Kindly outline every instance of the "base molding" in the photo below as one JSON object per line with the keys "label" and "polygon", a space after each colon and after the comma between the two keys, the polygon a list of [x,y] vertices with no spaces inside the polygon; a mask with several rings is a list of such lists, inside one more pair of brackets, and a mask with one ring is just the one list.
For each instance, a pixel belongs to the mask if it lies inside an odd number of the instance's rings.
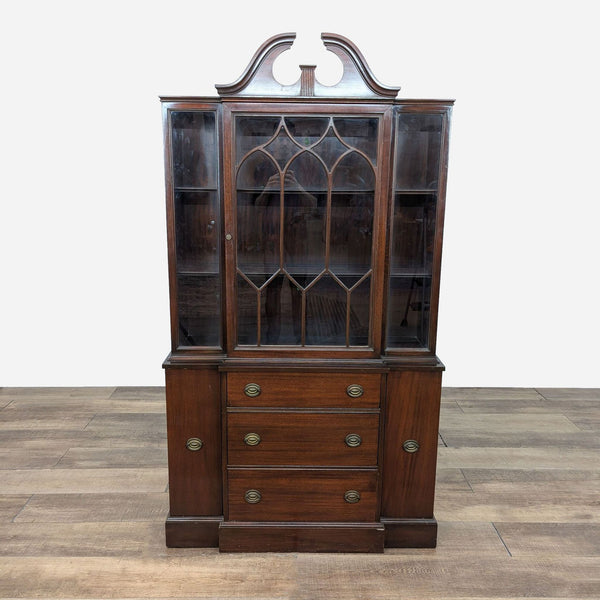
{"label": "base molding", "polygon": [[437,521],[435,518],[419,519],[402,519],[386,518],[382,517],[381,522],[385,527],[385,547],[396,548],[435,548],[437,544]]}
{"label": "base molding", "polygon": [[382,553],[384,548],[384,527],[379,523],[288,523],[222,522],[219,528],[219,547],[221,552],[341,552]]}
{"label": "base molding", "polygon": [[219,547],[219,526],[223,521],[223,517],[173,517],[169,515],[165,521],[166,547],[178,547],[182,548],[191,547]]}
{"label": "base molding", "polygon": [[166,542],[167,547],[191,548],[196,547],[218,547],[221,552],[313,552],[382,553],[385,548],[435,548],[437,541],[437,522],[435,518],[421,519],[404,519],[382,518],[380,523],[318,523],[246,522],[224,521],[222,516],[206,517],[176,517],[168,516],[165,524]]}

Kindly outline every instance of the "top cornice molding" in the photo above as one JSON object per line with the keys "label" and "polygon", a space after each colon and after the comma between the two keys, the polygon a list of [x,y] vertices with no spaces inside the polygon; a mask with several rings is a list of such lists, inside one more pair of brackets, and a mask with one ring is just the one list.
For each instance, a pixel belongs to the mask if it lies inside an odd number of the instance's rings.
{"label": "top cornice molding", "polygon": [[374,76],[359,49],[348,38],[332,33],[322,33],[321,38],[326,48],[337,56],[341,60],[343,67],[343,75],[339,82],[332,86],[322,85],[315,77],[315,65],[300,65],[302,77],[293,85],[283,85],[276,80],[273,73],[273,64],[280,55],[291,47],[296,37],[296,33],[284,33],[272,37],[262,44],[256,52],[242,75],[234,83],[215,86],[220,96],[226,98],[263,97],[306,97],[329,98],[394,99],[400,89],[383,85]]}

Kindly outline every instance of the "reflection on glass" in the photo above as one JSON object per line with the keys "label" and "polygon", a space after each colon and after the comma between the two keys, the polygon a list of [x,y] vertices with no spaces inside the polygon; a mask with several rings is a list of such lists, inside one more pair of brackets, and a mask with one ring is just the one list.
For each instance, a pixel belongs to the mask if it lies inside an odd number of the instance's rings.
{"label": "reflection on glass", "polygon": [[370,296],[371,277],[367,277],[350,292],[350,311],[349,344],[352,346],[365,346],[369,344]]}
{"label": "reflection on glass", "polygon": [[346,144],[366,154],[373,164],[376,164],[378,136],[377,137],[378,122],[378,118],[333,118],[334,124],[337,131]]}
{"label": "reflection on glass", "polygon": [[279,117],[256,117],[238,116],[235,121],[236,160],[238,164],[248,152],[268,142],[275,134],[281,120]]}
{"label": "reflection on glass", "polygon": [[305,147],[311,146],[321,138],[325,132],[329,124],[329,118],[323,117],[286,117],[285,122],[287,129],[296,141]]}
{"label": "reflection on glass", "polygon": [[268,144],[264,148],[276,161],[279,165],[282,170],[289,160],[301,150],[301,148],[291,140],[285,128],[281,127],[276,137]]}
{"label": "reflection on glass", "polygon": [[314,152],[323,160],[329,170],[333,168],[336,162],[349,148],[342,143],[335,133],[332,126],[318,144],[313,147]]}
{"label": "reflection on glass", "polygon": [[435,115],[402,113],[398,117],[397,126],[396,169],[395,184],[396,190],[428,190],[437,189],[441,139],[442,115]]}
{"label": "reflection on glass", "polygon": [[221,285],[219,276],[185,275],[179,275],[177,279],[177,299],[179,311],[179,344],[183,346],[218,346],[220,338]]}
{"label": "reflection on glass", "polygon": [[280,209],[280,176],[277,167],[268,156],[259,151],[250,154],[239,169],[237,181],[238,190],[237,197],[237,245],[238,267],[246,274],[274,273],[279,267]]}
{"label": "reflection on glass", "polygon": [[431,288],[431,279],[424,277],[398,277],[390,276],[390,298],[388,312],[388,347],[393,348],[413,347],[418,348],[426,348],[428,344],[429,314],[429,307]]}
{"label": "reflection on glass", "polygon": [[237,321],[238,343],[246,345],[257,345],[258,320],[257,316],[258,294],[254,286],[248,283],[242,276],[238,275],[236,282],[237,286]]}
{"label": "reflection on glass", "polygon": [[325,275],[308,290],[306,296],[306,345],[327,345],[346,346],[347,293],[331,276]]}
{"label": "reflection on glass", "polygon": [[435,236],[438,175],[440,159],[442,116],[438,114],[423,114],[399,113],[397,123],[397,141],[394,178],[395,186],[390,249],[390,287],[388,305],[387,348],[427,348],[429,341],[428,333],[430,316],[431,282]]}
{"label": "reflection on glass", "polygon": [[171,113],[173,175],[175,187],[191,187],[216,188],[217,182],[217,169],[216,158],[218,154],[216,144],[215,114],[211,112],[175,112]]}
{"label": "reflection on glass", "polygon": [[[244,116],[237,117],[235,130],[244,140],[236,139],[235,148],[246,157],[236,156],[236,164],[240,164],[236,181],[238,242],[237,247],[238,293],[243,304],[238,310],[238,345],[334,346],[367,346],[370,342],[370,290],[371,286],[375,173],[373,164],[362,153],[376,155],[377,142],[370,146],[366,140],[379,120],[360,118]],[[339,136],[334,120],[349,140],[360,146],[360,153]],[[258,135],[251,135],[251,126],[257,128]]]}
{"label": "reflection on glass", "polygon": [[261,345],[297,345],[301,343],[302,315],[302,291],[287,277],[281,274],[271,280],[261,294]]}
{"label": "reflection on glass", "polygon": [[178,342],[179,346],[220,346],[221,284],[220,273],[220,210],[217,186],[218,178],[216,120],[215,113],[210,111],[171,112],[171,138],[173,169],[177,285],[176,292],[179,319]]}
{"label": "reflection on glass", "polygon": [[313,279],[325,268],[325,223],[327,196],[327,175],[322,165],[315,156],[307,152],[302,152],[290,165],[284,176],[284,248],[283,267],[296,278]]}
{"label": "reflection on glass", "polygon": [[435,229],[436,193],[424,194],[396,193],[394,200],[394,210],[393,214],[390,265],[392,274],[422,274],[431,275]]}
{"label": "reflection on glass", "polygon": [[175,198],[177,264],[178,272],[204,272],[217,274],[219,269],[219,234],[218,221],[219,211],[218,200],[216,192],[191,192],[175,191]]}
{"label": "reflection on glass", "polygon": [[331,223],[329,267],[336,275],[353,274],[364,275],[371,267],[375,176],[372,168],[364,157],[353,151],[344,157],[337,165],[333,175],[333,190],[331,204]]}

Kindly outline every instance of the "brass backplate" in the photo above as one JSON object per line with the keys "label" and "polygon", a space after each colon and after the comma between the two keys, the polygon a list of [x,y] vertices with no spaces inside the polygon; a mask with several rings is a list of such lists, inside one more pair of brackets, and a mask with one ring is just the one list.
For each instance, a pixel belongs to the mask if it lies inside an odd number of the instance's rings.
{"label": "brass backplate", "polygon": [[245,385],[244,390],[245,395],[249,397],[255,397],[259,396],[261,392],[261,388],[259,384],[253,383],[249,383]]}
{"label": "brass backplate", "polygon": [[204,444],[202,440],[198,438],[194,437],[193,438],[189,438],[186,442],[186,446],[188,450],[192,451],[196,451],[200,450],[203,446]]}

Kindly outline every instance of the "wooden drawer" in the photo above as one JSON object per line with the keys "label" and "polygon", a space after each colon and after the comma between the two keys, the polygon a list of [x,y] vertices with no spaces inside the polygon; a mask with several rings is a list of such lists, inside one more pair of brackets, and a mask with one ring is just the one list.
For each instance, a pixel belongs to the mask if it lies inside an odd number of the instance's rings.
{"label": "wooden drawer", "polygon": [[[228,472],[228,504],[230,521],[296,521],[311,522],[320,521],[343,522],[374,522],[377,515],[377,469],[324,469],[320,470],[298,469],[238,469],[230,468]],[[346,500],[357,500],[357,492],[359,497],[358,501],[352,502]]]}
{"label": "wooden drawer", "polygon": [[[267,372],[232,372],[227,374],[227,398],[229,406],[249,407],[299,407],[378,408],[380,403],[381,383],[381,375],[376,373],[325,373],[321,372],[309,373]],[[253,383],[256,387],[246,388]]]}
{"label": "wooden drawer", "polygon": [[268,412],[229,412],[227,416],[228,465],[361,466],[373,466],[377,465],[379,414],[341,413]]}

